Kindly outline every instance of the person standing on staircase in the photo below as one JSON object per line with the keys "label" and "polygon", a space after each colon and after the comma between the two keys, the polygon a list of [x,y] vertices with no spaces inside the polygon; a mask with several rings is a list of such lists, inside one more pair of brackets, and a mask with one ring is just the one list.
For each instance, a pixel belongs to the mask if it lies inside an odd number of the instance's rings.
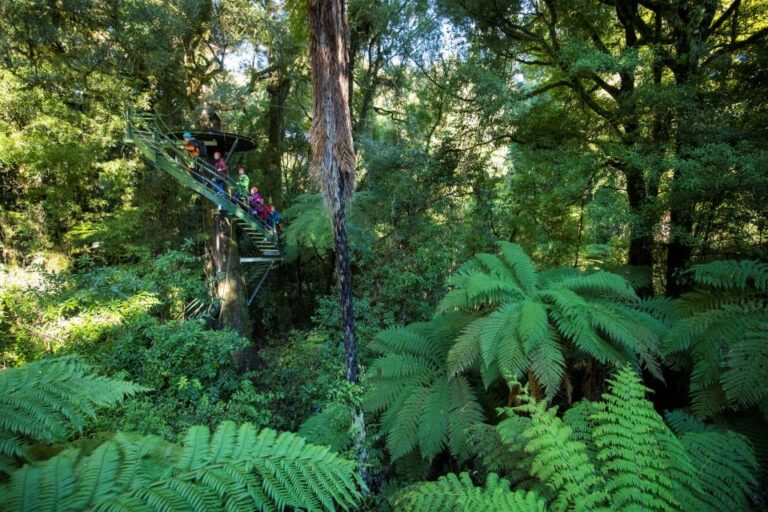
{"label": "person standing on staircase", "polygon": [[217,194],[222,195],[226,194],[226,181],[228,168],[227,167],[227,163],[219,151],[214,152],[214,167],[217,173],[217,177],[215,181],[215,185],[217,190]]}
{"label": "person standing on staircase", "polygon": [[183,134],[184,142],[184,148],[188,153],[193,162],[190,168],[195,179],[201,182],[205,181],[200,174],[203,167],[202,161],[207,157],[207,150],[205,144],[199,141],[189,132],[185,131]]}
{"label": "person standing on staircase", "polygon": [[267,219],[267,225],[273,230],[277,229],[282,230],[283,227],[281,214],[275,208],[274,204],[270,204],[268,207],[269,215]]}
{"label": "person standing on staircase", "polygon": [[249,190],[250,180],[246,173],[244,168],[240,167],[238,170],[238,178],[235,187],[235,192],[233,195],[233,200],[237,202],[243,201],[247,201]]}
{"label": "person standing on staircase", "polygon": [[263,199],[259,192],[258,187],[254,186],[250,188],[250,195],[248,199],[251,215],[258,217],[258,212],[263,206]]}

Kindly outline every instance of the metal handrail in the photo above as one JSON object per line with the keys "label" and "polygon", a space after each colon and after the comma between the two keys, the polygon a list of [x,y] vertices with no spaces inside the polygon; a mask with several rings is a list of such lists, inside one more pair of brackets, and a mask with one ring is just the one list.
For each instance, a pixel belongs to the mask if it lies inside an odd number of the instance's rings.
{"label": "metal handrail", "polygon": [[[218,182],[223,181],[225,186],[236,188],[237,182],[228,176],[224,177],[220,175],[212,165],[201,159],[192,160],[187,152],[178,145],[179,141],[173,139],[166,134],[172,132],[158,113],[146,113],[132,114],[128,111],[127,115],[128,127],[128,135],[134,137],[141,137],[143,142],[156,152],[156,156],[172,157],[172,161],[181,167],[206,188],[222,198]],[[228,196],[231,204],[245,213],[253,223],[259,226],[262,231],[266,233],[266,238],[277,247],[277,230],[253,215],[248,204],[241,200],[232,201],[232,196]],[[136,130],[136,124],[143,125],[147,134],[153,137],[142,136],[141,130]]]}

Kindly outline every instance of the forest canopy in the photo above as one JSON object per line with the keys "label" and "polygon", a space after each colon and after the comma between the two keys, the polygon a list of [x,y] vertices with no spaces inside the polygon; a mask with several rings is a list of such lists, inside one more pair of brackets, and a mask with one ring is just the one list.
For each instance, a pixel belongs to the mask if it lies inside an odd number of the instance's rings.
{"label": "forest canopy", "polygon": [[0,11],[0,510],[378,510],[383,511],[766,510],[768,499],[768,1],[760,0],[58,0],[3,0]]}

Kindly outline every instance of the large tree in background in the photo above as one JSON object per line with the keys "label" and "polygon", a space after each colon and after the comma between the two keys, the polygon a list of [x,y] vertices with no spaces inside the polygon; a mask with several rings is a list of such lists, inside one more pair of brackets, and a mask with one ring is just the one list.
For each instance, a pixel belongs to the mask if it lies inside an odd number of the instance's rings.
{"label": "large tree in background", "polygon": [[[343,326],[343,338],[345,353],[346,377],[349,382],[355,384],[359,382],[348,236],[346,228],[346,208],[354,192],[355,160],[348,97],[348,30],[343,0],[309,0],[310,40],[310,55],[313,89],[313,119],[311,131],[312,160],[312,171],[320,183],[325,203],[331,211],[335,245],[337,275]],[[357,405],[354,411],[353,424],[356,432],[355,441],[361,476],[366,479],[365,425],[362,409]]]}
{"label": "large tree in background", "polygon": [[[526,76],[527,82],[516,82],[513,88],[520,88],[519,100],[544,101],[548,109],[560,103],[563,117],[579,109],[589,121],[589,131],[580,136],[581,142],[603,160],[593,175],[613,176],[624,190],[631,219],[627,261],[632,265],[662,268],[668,295],[676,296],[686,289],[679,275],[694,257],[718,251],[715,241],[735,238],[740,226],[759,225],[759,219],[732,223],[724,218],[732,204],[751,205],[751,212],[760,208],[753,196],[760,180],[752,171],[761,144],[756,131],[745,130],[740,94],[734,92],[740,70],[753,65],[768,39],[768,28],[756,21],[764,17],[768,5],[760,1],[596,0],[480,1],[442,0],[438,4],[457,25],[463,28],[477,53],[493,55],[495,67],[514,77]],[[529,116],[509,121],[515,140],[535,150],[561,127],[551,119],[525,141]],[[735,175],[734,186],[710,178]],[[562,152],[554,151],[554,166],[562,160]],[[504,121],[498,118],[487,125],[502,125]],[[481,93],[478,99],[490,103]]]}

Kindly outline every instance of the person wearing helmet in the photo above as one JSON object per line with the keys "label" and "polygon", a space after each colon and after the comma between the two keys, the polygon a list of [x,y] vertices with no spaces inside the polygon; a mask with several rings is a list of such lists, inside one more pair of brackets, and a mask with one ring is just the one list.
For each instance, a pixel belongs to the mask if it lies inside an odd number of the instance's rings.
{"label": "person wearing helmet", "polygon": [[203,162],[207,154],[205,143],[197,140],[190,132],[186,131],[182,134],[185,142],[183,148],[187,151],[193,163],[190,167],[193,177],[198,181],[205,182],[205,180],[202,176],[203,166]]}
{"label": "person wearing helmet", "polygon": [[187,151],[192,159],[196,159],[200,155],[199,146],[197,140],[190,132],[186,131],[183,133],[184,143],[183,148]]}

